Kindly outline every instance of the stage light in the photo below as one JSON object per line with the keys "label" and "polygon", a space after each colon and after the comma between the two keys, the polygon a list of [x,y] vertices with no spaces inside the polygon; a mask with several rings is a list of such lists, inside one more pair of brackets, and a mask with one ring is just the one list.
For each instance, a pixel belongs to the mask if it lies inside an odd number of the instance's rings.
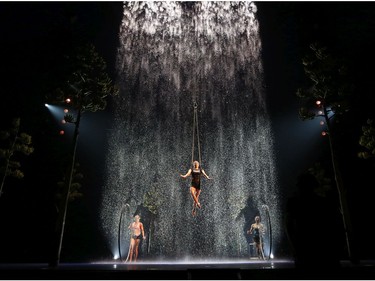
{"label": "stage light", "polygon": [[320,106],[321,105],[321,101],[319,100],[317,100],[316,103],[316,105]]}
{"label": "stage light", "polygon": [[68,109],[64,109],[64,113],[68,113],[69,110]]}
{"label": "stage light", "polygon": [[114,255],[113,259],[116,260],[120,257],[118,255]]}
{"label": "stage light", "polygon": [[324,125],[325,124],[324,121],[320,121],[320,125]]}
{"label": "stage light", "polygon": [[66,103],[70,103],[71,101],[68,97],[65,101]]}
{"label": "stage light", "polygon": [[328,133],[325,131],[324,130],[321,134],[323,135],[321,136],[326,136]]}
{"label": "stage light", "polygon": [[320,115],[323,115],[323,111],[318,111],[319,116]]}
{"label": "stage light", "polygon": [[66,124],[66,120],[64,119],[60,122],[62,122],[62,124]]}
{"label": "stage light", "polygon": [[46,103],[45,106],[46,107],[50,106]]}
{"label": "stage light", "polygon": [[64,130],[60,130],[59,134],[62,135],[66,134],[65,133]]}

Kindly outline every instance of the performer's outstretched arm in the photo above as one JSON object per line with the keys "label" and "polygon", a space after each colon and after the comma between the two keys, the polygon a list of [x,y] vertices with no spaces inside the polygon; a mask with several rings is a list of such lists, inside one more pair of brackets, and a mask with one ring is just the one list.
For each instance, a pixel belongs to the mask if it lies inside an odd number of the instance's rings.
{"label": "performer's outstretched arm", "polygon": [[253,228],[253,223],[250,228],[247,232],[248,234],[252,234]]}
{"label": "performer's outstretched arm", "polygon": [[187,173],[184,175],[180,174],[181,177],[183,178],[187,178],[189,175],[190,177],[190,175],[192,171],[190,168]]}
{"label": "performer's outstretched arm", "polygon": [[203,169],[202,168],[202,173],[206,178],[210,180],[211,179],[213,178],[211,178],[207,175]]}

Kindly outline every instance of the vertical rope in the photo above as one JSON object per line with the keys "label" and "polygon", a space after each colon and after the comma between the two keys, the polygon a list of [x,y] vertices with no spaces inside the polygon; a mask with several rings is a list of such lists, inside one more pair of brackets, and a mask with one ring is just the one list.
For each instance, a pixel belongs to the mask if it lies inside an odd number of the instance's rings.
{"label": "vertical rope", "polygon": [[198,25],[196,17],[193,17],[193,24],[194,28],[195,36],[193,43],[194,44],[196,45],[194,49],[195,50],[194,55],[195,56],[194,61],[194,80],[193,104],[194,109],[193,126],[193,134],[192,155],[192,166],[193,164],[194,159],[195,137],[195,130],[197,135],[198,151],[198,160],[201,165],[200,144],[199,138],[198,119],[197,108],[198,106],[196,100],[199,87],[199,62],[198,60],[199,56],[198,51],[199,53],[199,47],[198,49],[199,41],[198,43],[199,37],[198,30],[197,25]]}
{"label": "vertical rope", "polygon": [[198,152],[198,156],[200,165],[202,165],[201,157],[200,144],[199,134],[198,119],[198,115],[197,110],[195,110],[196,122],[197,134],[197,138]]}
{"label": "vertical rope", "polygon": [[192,145],[192,149],[191,164],[193,167],[194,155],[195,139],[195,118],[196,112],[195,114],[196,110],[196,102],[194,102],[194,106],[193,121],[193,130]]}
{"label": "vertical rope", "polygon": [[191,162],[193,166],[194,157],[195,141],[195,131],[197,135],[197,142],[198,156],[198,160],[201,166],[202,163],[201,160],[200,142],[199,135],[198,118],[197,109],[197,104],[195,100],[194,102],[193,127],[193,132],[192,151],[192,157]]}

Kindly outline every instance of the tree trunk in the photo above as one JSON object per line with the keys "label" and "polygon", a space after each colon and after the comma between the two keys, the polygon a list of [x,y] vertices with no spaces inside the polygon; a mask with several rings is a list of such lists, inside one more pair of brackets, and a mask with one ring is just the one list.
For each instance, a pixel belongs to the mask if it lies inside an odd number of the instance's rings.
{"label": "tree trunk", "polygon": [[69,168],[69,176],[67,184],[64,185],[63,195],[62,197],[63,203],[60,208],[57,220],[56,229],[56,236],[54,237],[53,250],[52,257],[49,264],[50,267],[55,267],[59,265],[62,245],[63,236],[65,227],[65,223],[70,191],[73,175],[75,163],[77,143],[78,138],[80,121],[81,117],[81,109],[78,109],[77,119],[75,123],[75,129],[73,138],[72,161],[71,165]]}
{"label": "tree trunk", "polygon": [[354,241],[353,236],[353,232],[349,209],[347,199],[347,191],[344,185],[341,174],[333,142],[332,131],[329,122],[328,114],[326,109],[324,106],[324,114],[329,134],[328,135],[332,163],[336,185],[339,197],[340,206],[341,210],[340,211],[342,216],[345,235],[347,247],[348,255],[349,259],[353,262],[357,261],[353,250],[354,249],[353,244]]}

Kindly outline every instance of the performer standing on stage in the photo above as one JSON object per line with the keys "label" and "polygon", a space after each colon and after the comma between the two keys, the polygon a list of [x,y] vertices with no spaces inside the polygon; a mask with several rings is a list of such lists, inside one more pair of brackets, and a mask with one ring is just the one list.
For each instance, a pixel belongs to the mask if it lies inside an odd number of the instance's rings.
{"label": "performer standing on stage", "polygon": [[126,260],[127,261],[132,262],[134,257],[134,262],[136,262],[138,257],[138,252],[139,244],[141,240],[141,238],[145,239],[144,229],[143,224],[140,220],[140,216],[135,214],[134,218],[134,222],[131,223],[128,228],[129,229],[131,230],[131,236],[129,249],[128,256]]}
{"label": "performer standing on stage", "polygon": [[256,248],[256,251],[259,259],[264,259],[262,235],[263,236],[265,232],[264,224],[260,223],[260,218],[261,217],[257,216],[255,218],[255,223],[252,224],[250,228],[247,232],[248,234],[252,234],[253,236],[253,240],[255,244]]}

